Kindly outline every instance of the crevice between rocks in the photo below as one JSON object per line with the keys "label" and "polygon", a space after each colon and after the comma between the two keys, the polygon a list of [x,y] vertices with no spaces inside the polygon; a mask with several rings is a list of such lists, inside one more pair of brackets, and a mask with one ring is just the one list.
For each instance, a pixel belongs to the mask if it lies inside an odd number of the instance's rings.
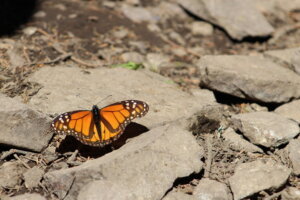
{"label": "crevice between rocks", "polygon": [[248,100],[244,99],[228,94],[217,91],[213,91],[214,95],[216,99],[217,103],[229,105],[245,103],[250,103],[248,104],[254,103],[264,107],[267,107],[269,111],[273,111],[278,107],[282,105],[283,104],[275,103],[268,103],[260,102],[256,100]]}
{"label": "crevice between rocks", "polygon": [[[198,173],[193,173],[188,176],[183,177],[179,177],[174,180],[172,187],[169,188],[165,193],[160,200],[163,200],[168,194],[170,192],[175,188],[180,186],[181,185],[189,185],[196,186],[196,184],[192,182],[196,180],[201,180],[199,179],[203,178],[204,173],[204,169],[203,169]],[[191,193],[187,193],[187,194],[192,195]]]}

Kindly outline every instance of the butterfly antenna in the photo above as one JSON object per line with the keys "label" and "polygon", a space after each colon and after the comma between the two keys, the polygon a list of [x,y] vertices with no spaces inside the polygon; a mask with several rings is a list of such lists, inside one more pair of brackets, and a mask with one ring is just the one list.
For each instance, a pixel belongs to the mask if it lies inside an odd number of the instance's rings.
{"label": "butterfly antenna", "polygon": [[111,95],[110,95],[106,96],[106,97],[102,99],[97,103],[95,104],[97,105],[103,101],[113,96]]}

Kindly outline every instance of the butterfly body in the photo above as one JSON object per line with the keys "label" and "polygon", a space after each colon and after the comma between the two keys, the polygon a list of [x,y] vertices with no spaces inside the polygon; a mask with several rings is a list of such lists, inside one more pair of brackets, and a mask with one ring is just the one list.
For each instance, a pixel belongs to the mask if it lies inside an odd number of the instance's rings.
{"label": "butterfly body", "polygon": [[115,103],[100,109],[95,105],[92,108],[92,110],[80,110],[69,112],[64,113],[55,118],[51,124],[52,128],[56,133],[61,134],[61,133],[74,136],[78,140],[84,144],[92,146],[103,146],[108,144],[117,139],[121,136],[124,131],[126,126],[135,118],[144,116],[149,110],[149,106],[144,102],[136,100],[128,100]]}

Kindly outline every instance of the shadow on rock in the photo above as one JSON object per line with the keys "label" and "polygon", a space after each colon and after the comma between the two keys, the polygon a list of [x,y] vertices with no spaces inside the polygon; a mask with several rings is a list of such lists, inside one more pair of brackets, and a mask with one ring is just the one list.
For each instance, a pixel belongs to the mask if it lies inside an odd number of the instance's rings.
{"label": "shadow on rock", "polygon": [[27,1],[21,0],[1,0],[0,3],[0,36],[14,34],[15,31],[22,25],[28,22],[37,9],[38,4],[38,0],[25,0]]}
{"label": "shadow on rock", "polygon": [[81,156],[86,157],[97,158],[102,156],[114,150],[118,149],[124,145],[128,139],[133,138],[143,133],[148,131],[149,129],[144,126],[137,123],[131,122],[126,128],[123,134],[120,138],[109,145],[102,147],[94,147],[82,144],[72,136],[68,136],[63,140],[61,144],[57,150],[58,153],[74,152],[77,148]]}

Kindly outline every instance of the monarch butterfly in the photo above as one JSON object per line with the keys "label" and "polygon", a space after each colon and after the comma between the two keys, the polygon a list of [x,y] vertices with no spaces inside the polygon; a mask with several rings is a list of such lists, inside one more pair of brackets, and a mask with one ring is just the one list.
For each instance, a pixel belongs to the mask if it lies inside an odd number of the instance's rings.
{"label": "monarch butterfly", "polygon": [[53,131],[59,134],[62,133],[74,136],[78,140],[84,144],[92,146],[103,146],[109,144],[120,137],[124,131],[125,127],[135,118],[144,116],[149,110],[149,106],[144,102],[136,100],[125,100],[127,101],[122,101],[112,104],[100,109],[95,105],[92,108],[92,110],[80,110],[69,112],[64,113],[56,117],[53,121],[51,125]]}

